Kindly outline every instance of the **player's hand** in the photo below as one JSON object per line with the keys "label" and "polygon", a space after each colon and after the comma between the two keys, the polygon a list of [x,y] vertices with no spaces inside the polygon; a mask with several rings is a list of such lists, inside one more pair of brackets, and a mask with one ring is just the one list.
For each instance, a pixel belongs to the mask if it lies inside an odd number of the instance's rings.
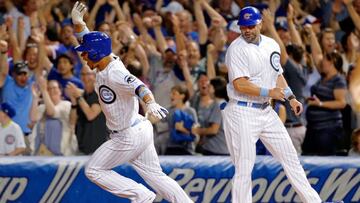
{"label": "player's hand", "polygon": [[269,94],[270,97],[274,99],[279,100],[284,102],[285,100],[285,95],[284,90],[283,88],[275,87],[277,88],[270,89]]}
{"label": "player's hand", "polygon": [[168,111],[166,109],[155,102],[151,102],[146,104],[147,106],[147,110],[148,108],[147,112],[151,114],[153,115],[151,116],[154,116],[159,119],[162,119],[166,117],[166,114],[168,114]]}
{"label": "player's hand", "polygon": [[303,112],[303,107],[301,103],[296,99],[294,98],[295,99],[291,99],[289,102],[291,107],[295,114],[296,115],[298,116],[299,115]]}
{"label": "player's hand", "polygon": [[84,25],[86,25],[83,19],[83,17],[85,13],[87,10],[86,5],[78,1],[74,4],[74,5],[72,9],[71,14],[73,24],[78,24],[86,26]]}

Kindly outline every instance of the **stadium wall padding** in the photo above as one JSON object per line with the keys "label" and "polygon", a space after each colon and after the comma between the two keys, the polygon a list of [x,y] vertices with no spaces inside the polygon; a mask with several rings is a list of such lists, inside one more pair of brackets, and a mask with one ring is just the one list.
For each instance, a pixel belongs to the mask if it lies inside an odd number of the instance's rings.
{"label": "stadium wall padding", "polygon": [[[119,198],[103,190],[88,180],[84,174],[84,168],[89,156],[80,156],[76,157],[0,157],[0,203],[36,203],[40,202],[63,203],[114,203],[131,202],[125,199]],[[196,203],[230,202],[231,196],[231,179],[234,173],[234,168],[229,157],[215,156],[211,157],[197,156],[161,156],[160,161],[164,172],[177,181]],[[301,162],[313,187],[319,192],[323,201],[329,201],[360,202],[360,158],[342,157],[301,157]],[[253,202],[300,202],[299,198],[289,183],[280,164],[270,156],[257,156],[252,176],[253,180]],[[113,169],[121,174],[144,184],[143,180],[139,177],[129,164],[124,164]],[[166,202],[157,196],[156,202]]]}

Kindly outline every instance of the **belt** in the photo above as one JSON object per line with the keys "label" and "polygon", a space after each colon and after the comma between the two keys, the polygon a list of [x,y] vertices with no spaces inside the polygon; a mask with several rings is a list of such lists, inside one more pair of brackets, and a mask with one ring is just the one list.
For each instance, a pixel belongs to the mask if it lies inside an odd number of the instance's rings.
{"label": "belt", "polygon": [[[139,119],[137,118],[131,125],[130,127],[134,127],[135,126],[141,122],[145,120],[143,119]],[[126,128],[122,130],[115,130],[107,129],[108,133],[113,134],[119,133],[120,132],[126,129]]]}
{"label": "belt", "polygon": [[301,123],[285,123],[285,127],[290,128],[300,127],[304,125]]}
{"label": "belt", "polygon": [[237,105],[242,106],[255,108],[262,109],[262,110],[268,107],[270,104],[269,102],[261,103],[256,103],[241,101],[237,101]]}

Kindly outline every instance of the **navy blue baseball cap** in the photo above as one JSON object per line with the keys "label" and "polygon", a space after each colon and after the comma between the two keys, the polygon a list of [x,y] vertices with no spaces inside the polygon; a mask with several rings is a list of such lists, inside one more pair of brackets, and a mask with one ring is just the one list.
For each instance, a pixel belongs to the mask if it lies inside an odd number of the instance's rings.
{"label": "navy blue baseball cap", "polygon": [[14,108],[9,104],[5,102],[4,102],[0,104],[0,110],[2,111],[6,114],[11,118],[15,116],[16,114],[16,112]]}
{"label": "navy blue baseball cap", "polygon": [[18,62],[14,64],[13,71],[17,74],[25,73],[29,73],[31,71],[28,68],[28,66],[26,62],[22,61],[20,62]]}

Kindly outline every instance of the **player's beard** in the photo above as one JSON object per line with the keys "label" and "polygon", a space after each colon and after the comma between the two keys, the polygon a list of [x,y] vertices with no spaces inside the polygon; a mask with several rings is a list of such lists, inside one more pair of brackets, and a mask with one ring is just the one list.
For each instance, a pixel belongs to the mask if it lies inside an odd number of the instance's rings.
{"label": "player's beard", "polygon": [[251,43],[256,43],[257,36],[255,35],[257,34],[251,33],[249,34],[243,34],[243,37],[246,42]]}

